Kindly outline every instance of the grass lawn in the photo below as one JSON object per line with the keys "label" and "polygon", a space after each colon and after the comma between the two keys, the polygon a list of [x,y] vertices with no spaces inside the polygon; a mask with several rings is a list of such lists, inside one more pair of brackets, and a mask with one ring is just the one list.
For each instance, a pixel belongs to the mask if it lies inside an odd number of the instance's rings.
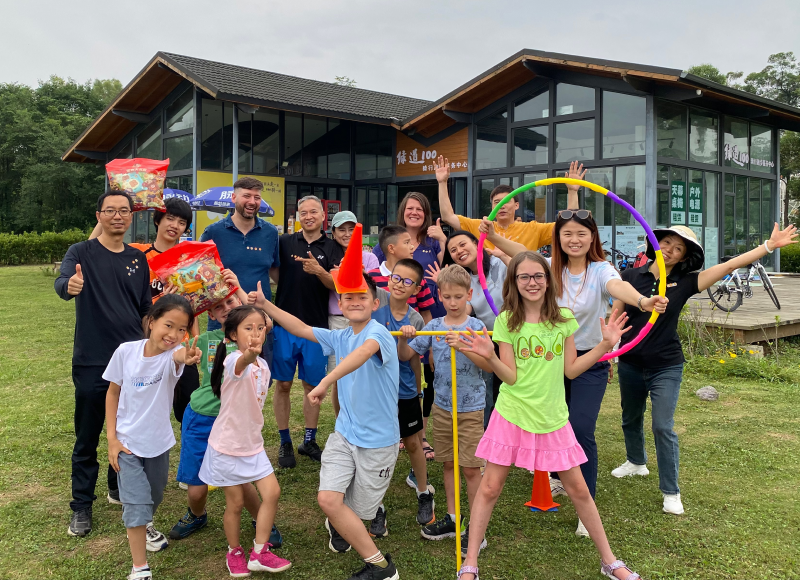
{"label": "grass lawn", "polygon": [[[617,481],[609,472],[625,459],[617,384],[609,385],[596,432],[601,460],[597,501],[613,551],[647,579],[800,578],[800,497],[797,472],[800,459],[800,388],[789,379],[775,382],[737,377],[735,365],[704,361],[688,368],[676,416],[676,429],[681,438],[681,487],[687,514],[680,517],[663,515],[651,434],[647,434],[651,476]],[[129,572],[131,562],[119,508],[105,502],[106,486],[101,475],[94,511],[94,532],[84,540],[67,536],[74,402],[71,367],[74,306],[56,297],[52,280],[39,267],[0,268],[0,547],[0,578],[121,579]],[[577,519],[571,503],[565,498],[558,513],[533,514],[521,505],[530,498],[532,475],[514,468],[492,518],[480,564],[486,579],[571,579],[600,578],[598,556],[590,540],[574,536]],[[295,566],[281,577],[289,579],[346,579],[362,565],[355,553],[335,554],[328,550],[323,514],[315,502],[319,465],[299,456],[297,469],[278,472],[282,495],[276,521],[286,541],[279,553]],[[392,485],[386,497],[390,536],[377,542],[381,550],[391,552],[403,580],[453,578],[455,574],[455,541],[429,542],[421,539],[415,519],[416,499],[403,480],[409,468],[408,456],[401,452]],[[220,490],[210,493],[208,528],[187,539],[172,542],[167,550],[149,557],[156,579],[228,578],[224,558],[226,543],[222,528],[224,493]],[[185,494],[174,480],[179,455],[177,446],[171,456],[171,479],[155,522],[165,534],[186,510]],[[265,406],[265,439],[269,457],[277,464],[277,433],[269,400]],[[790,377],[800,369],[800,350],[788,344],[781,351],[781,365]],[[301,391],[297,389],[293,399],[292,433],[297,443],[302,437]],[[441,466],[429,462],[440,515],[445,511]],[[322,444],[334,426],[331,405],[326,399],[321,414],[319,439]],[[692,392],[710,383],[722,393],[718,403],[701,403]],[[250,547],[254,530],[244,521],[242,544]],[[106,455],[104,435],[98,452],[102,463]]]}

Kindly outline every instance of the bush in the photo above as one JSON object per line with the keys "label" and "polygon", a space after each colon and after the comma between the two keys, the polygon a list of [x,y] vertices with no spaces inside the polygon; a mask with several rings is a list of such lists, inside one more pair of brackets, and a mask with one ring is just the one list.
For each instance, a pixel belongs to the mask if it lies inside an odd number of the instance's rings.
{"label": "bush", "polygon": [[780,249],[780,272],[787,272],[800,273],[800,244],[792,244]]}
{"label": "bush", "polygon": [[58,233],[54,232],[14,234],[0,233],[0,265],[44,264],[61,260],[70,246],[88,238],[87,233],[77,229],[73,229]]}

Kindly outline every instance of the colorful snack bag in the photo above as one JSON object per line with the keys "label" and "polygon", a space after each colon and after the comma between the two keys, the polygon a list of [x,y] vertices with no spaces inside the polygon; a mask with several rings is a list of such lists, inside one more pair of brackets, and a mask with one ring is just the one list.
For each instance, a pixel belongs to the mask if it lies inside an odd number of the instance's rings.
{"label": "colorful snack bag", "polygon": [[215,303],[228,297],[236,291],[238,287],[230,285],[224,281],[221,272],[223,268],[216,246],[213,242],[200,242],[188,241],[179,244],[168,250],[152,258],[149,262],[150,268],[165,286],[171,284],[177,287],[177,292],[187,298],[196,314],[206,311]]}
{"label": "colorful snack bag", "polygon": [[133,201],[133,211],[140,211],[150,209],[154,209],[162,212],[166,211],[163,199],[164,182],[169,164],[169,159],[162,161],[140,158],[132,159],[116,159],[106,164],[106,168],[110,189],[123,191],[129,194]]}

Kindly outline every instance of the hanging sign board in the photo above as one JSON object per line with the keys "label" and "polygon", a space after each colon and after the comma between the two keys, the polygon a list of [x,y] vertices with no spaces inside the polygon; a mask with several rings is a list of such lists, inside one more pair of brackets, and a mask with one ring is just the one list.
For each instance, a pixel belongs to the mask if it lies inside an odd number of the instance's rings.
{"label": "hanging sign board", "polygon": [[465,128],[429,146],[425,147],[399,131],[396,134],[396,144],[395,173],[397,177],[420,176],[435,177],[434,163],[440,155],[448,159],[451,173],[464,172],[468,170],[468,129]]}
{"label": "hanging sign board", "polygon": [[686,184],[682,181],[672,181],[670,195],[671,220],[670,218],[671,225],[681,225],[686,223]]}

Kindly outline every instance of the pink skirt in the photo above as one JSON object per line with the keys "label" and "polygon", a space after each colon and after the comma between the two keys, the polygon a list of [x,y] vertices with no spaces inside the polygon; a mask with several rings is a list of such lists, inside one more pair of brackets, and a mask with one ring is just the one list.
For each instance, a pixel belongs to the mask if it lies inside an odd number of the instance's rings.
{"label": "pink skirt", "polygon": [[542,434],[528,432],[506,420],[494,409],[488,427],[477,448],[475,455],[495,464],[507,466],[515,465],[524,469],[556,472],[570,469],[588,461],[583,449],[579,445],[569,422],[561,428],[553,432]]}

